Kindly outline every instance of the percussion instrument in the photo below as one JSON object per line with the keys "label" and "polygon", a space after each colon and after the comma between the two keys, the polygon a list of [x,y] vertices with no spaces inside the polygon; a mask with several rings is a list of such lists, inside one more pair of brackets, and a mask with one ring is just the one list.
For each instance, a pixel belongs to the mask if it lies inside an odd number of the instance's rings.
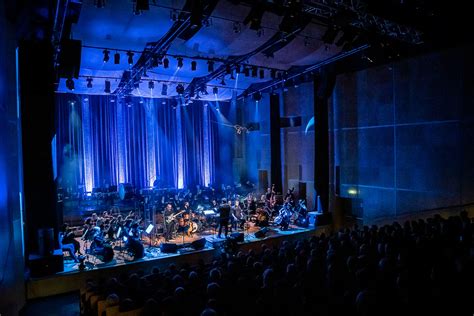
{"label": "percussion instrument", "polygon": [[119,192],[119,196],[121,200],[129,199],[133,197],[133,188],[132,184],[128,183],[121,183],[118,190]]}
{"label": "percussion instrument", "polygon": [[200,224],[198,222],[194,221],[190,221],[189,223],[188,234],[192,234],[196,233],[199,229],[200,228]]}

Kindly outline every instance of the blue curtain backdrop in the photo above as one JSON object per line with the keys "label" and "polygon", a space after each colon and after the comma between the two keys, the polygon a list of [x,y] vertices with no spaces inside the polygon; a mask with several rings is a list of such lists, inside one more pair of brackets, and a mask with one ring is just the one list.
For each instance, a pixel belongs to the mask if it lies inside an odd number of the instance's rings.
{"label": "blue curtain backdrop", "polygon": [[58,170],[58,182],[61,187],[73,190],[83,190],[90,192],[93,188],[124,183],[130,183],[139,188],[152,186],[155,180],[160,181],[161,185],[180,188],[194,186],[198,184],[206,186],[214,183],[219,160],[218,144],[219,140],[215,112],[211,106],[206,106],[201,102],[195,102],[184,107],[180,106],[174,108],[170,103],[174,100],[133,98],[128,106],[125,102],[111,102],[116,98],[109,96],[85,96],[58,94],[56,101],[56,154]]}

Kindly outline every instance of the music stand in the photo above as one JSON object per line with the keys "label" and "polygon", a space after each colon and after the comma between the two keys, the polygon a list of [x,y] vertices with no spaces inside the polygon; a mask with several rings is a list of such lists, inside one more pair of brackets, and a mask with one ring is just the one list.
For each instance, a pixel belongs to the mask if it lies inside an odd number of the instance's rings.
{"label": "music stand", "polygon": [[145,231],[147,234],[149,238],[150,242],[149,243],[149,247],[147,248],[151,248],[152,246],[152,235],[151,233],[154,227],[154,225],[153,224],[149,224]]}

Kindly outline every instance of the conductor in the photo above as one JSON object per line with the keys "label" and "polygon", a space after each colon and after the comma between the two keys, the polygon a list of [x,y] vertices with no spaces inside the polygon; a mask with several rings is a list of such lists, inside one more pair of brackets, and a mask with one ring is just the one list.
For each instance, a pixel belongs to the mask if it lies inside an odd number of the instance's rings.
{"label": "conductor", "polygon": [[222,228],[224,227],[225,238],[228,234],[228,226],[231,209],[230,205],[228,205],[226,197],[222,199],[222,204],[220,205],[219,210],[220,215],[219,222],[218,238],[221,238]]}

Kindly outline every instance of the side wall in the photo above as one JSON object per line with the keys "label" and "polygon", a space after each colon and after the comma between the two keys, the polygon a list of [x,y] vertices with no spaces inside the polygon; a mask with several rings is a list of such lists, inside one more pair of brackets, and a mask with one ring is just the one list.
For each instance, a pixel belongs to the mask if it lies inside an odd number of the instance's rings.
{"label": "side wall", "polygon": [[0,131],[0,299],[0,315],[17,315],[25,300],[24,277],[24,264],[22,244],[22,220],[20,208],[21,168],[19,161],[21,161],[20,152],[20,121],[17,114],[16,69],[16,55],[15,51],[16,45],[14,26],[6,19],[7,14],[5,1],[0,1],[0,8]]}
{"label": "side wall", "polygon": [[[333,191],[340,189],[340,196],[354,200],[361,207],[356,215],[365,219],[372,219],[412,214],[425,210],[474,203],[474,132],[473,65],[472,56],[474,52],[473,47],[463,47],[426,55],[391,64],[339,76],[334,90],[330,114],[333,151]],[[340,169],[340,178],[336,177],[336,169]]]}

